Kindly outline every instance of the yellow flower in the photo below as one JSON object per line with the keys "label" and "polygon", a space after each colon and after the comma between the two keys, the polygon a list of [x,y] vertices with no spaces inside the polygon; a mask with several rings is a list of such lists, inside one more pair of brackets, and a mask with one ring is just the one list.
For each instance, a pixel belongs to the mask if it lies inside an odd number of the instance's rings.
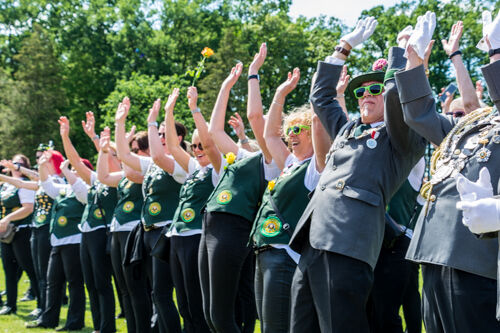
{"label": "yellow flower", "polygon": [[236,159],[236,158],[235,154],[231,152],[227,153],[229,154],[226,154],[225,158],[227,162],[229,165],[234,163]]}
{"label": "yellow flower", "polygon": [[276,184],[276,180],[272,180],[268,182],[268,189],[269,191],[273,191],[274,188]]}
{"label": "yellow flower", "polygon": [[205,47],[201,52],[201,53],[204,57],[208,58],[214,54],[214,52],[211,48],[207,47]]}

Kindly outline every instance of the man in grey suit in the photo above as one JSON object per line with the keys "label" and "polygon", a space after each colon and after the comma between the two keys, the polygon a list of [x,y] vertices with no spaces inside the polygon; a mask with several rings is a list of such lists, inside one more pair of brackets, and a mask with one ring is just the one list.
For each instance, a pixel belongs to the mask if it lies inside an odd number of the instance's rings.
{"label": "man in grey suit", "polygon": [[418,219],[406,258],[422,264],[424,322],[428,332],[500,332],[500,325],[495,318],[495,305],[498,241],[493,239],[480,239],[463,226],[468,223],[467,219],[462,220],[462,212],[456,209],[457,202],[490,197],[498,193],[497,186],[500,176],[500,118],[497,111],[500,106],[500,43],[500,16],[490,27],[490,40],[497,42],[490,49],[490,64],[482,68],[489,92],[497,110],[490,108],[478,109],[459,119],[437,113],[434,98],[422,64],[422,60],[410,45],[407,50],[409,59],[406,70],[395,74],[406,121],[411,128],[430,141],[440,145],[433,156],[431,164],[432,177],[420,193],[428,200]]}
{"label": "man in grey suit", "polygon": [[314,110],[334,141],[329,152],[327,163],[314,193],[294,232],[290,245],[301,257],[293,279],[292,296],[291,332],[369,332],[366,305],[373,281],[373,270],[380,251],[384,233],[384,215],[386,205],[392,196],[409,175],[410,171],[424,153],[425,141],[404,123],[396,85],[390,74],[405,66],[404,49],[393,47],[389,52],[388,78],[373,72],[360,78],[354,78],[350,85],[350,91],[357,96],[362,118],[349,122],[336,99],[336,87],[343,64],[351,48],[363,42],[373,33],[377,21],[370,17],[359,21],[353,32],[343,37],[332,56],[318,63],[317,75],[311,95]]}

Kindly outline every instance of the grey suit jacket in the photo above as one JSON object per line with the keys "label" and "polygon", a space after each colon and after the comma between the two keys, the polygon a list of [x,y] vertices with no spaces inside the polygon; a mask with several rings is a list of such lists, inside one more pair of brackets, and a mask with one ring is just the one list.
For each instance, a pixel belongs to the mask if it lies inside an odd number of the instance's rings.
{"label": "grey suit jacket", "polygon": [[[418,218],[413,237],[407,254],[407,258],[416,262],[447,266],[496,280],[497,268],[498,241],[494,239],[481,239],[474,235],[462,223],[462,212],[456,209],[456,202],[460,200],[456,187],[456,180],[450,177],[435,185],[432,192],[437,199],[429,204],[427,217],[425,214],[425,206]],[[439,144],[453,127],[455,121],[451,118],[437,113],[433,96],[422,65],[412,70],[396,73],[396,80],[399,90],[406,123],[421,135],[430,141]],[[493,184],[497,184],[500,176],[500,144],[493,143],[491,139],[495,132],[491,130],[487,137],[491,140],[486,146],[492,153],[487,162],[480,162],[474,157],[470,158],[461,172],[464,176],[473,181],[478,180],[479,170],[483,167],[487,167],[491,175]],[[497,108],[500,106],[500,61],[482,68],[491,96]],[[457,148],[462,149],[469,138],[477,136],[480,131],[472,126],[463,136],[459,142]],[[416,90],[411,89],[416,84],[422,88]]]}
{"label": "grey suit jacket", "polygon": [[[407,127],[403,119],[401,106],[394,79],[386,80],[384,96],[386,127],[381,129],[375,149],[367,148],[366,143],[370,136],[358,139],[352,138],[348,139],[346,134],[354,126],[359,124],[359,119],[348,123],[344,114],[336,99],[336,87],[342,67],[319,61],[317,72],[317,77],[311,95],[311,100],[315,112],[334,141],[330,150],[326,165],[310,202],[299,221],[289,245],[298,253],[308,241],[313,248],[342,254],[365,262],[374,268],[378,258],[384,234],[384,214],[386,205],[395,192],[408,176],[413,167],[424,152],[425,140]],[[403,68],[405,64],[404,49],[392,48],[389,54],[389,69]]]}

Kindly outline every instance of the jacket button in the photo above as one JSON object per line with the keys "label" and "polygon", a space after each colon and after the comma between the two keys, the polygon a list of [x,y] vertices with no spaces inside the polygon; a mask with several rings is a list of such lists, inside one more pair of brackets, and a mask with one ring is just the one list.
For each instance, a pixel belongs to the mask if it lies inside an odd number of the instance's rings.
{"label": "jacket button", "polygon": [[327,188],[326,187],[325,185],[321,185],[320,189],[323,191]]}
{"label": "jacket button", "polygon": [[344,142],[340,142],[339,145],[340,148],[344,148],[345,143]]}
{"label": "jacket button", "polygon": [[337,168],[337,166],[336,165],[332,165],[332,169],[334,172]]}

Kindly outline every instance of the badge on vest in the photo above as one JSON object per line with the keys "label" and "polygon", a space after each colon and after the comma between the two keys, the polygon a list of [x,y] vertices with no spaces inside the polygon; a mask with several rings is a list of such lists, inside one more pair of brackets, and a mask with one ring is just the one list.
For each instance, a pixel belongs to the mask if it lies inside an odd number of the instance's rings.
{"label": "badge on vest", "polygon": [[267,237],[272,237],[276,236],[280,233],[281,227],[281,222],[279,218],[272,216],[274,217],[268,217],[263,223],[260,230],[261,234]]}
{"label": "badge on vest", "polygon": [[186,223],[193,221],[196,215],[194,210],[191,208],[185,208],[181,213],[181,219]]}
{"label": "badge on vest", "polygon": [[67,218],[64,216],[60,216],[57,221],[58,225],[63,227],[66,226],[67,222]]}
{"label": "badge on vest", "polygon": [[122,208],[123,212],[128,213],[129,213],[133,210],[135,205],[134,204],[132,201],[128,201],[124,203]]}
{"label": "badge on vest", "polygon": [[225,191],[220,192],[217,197],[217,202],[220,204],[226,205],[227,204],[232,200],[232,195],[231,191],[227,190],[223,190]]}
{"label": "badge on vest", "polygon": [[47,217],[46,215],[38,215],[36,218],[36,222],[41,223],[45,222],[45,221]]}
{"label": "badge on vest", "polygon": [[93,215],[96,219],[100,219],[99,220],[103,218],[103,215],[105,215],[105,213],[101,208],[100,210],[99,208],[94,210]]}
{"label": "badge on vest", "polygon": [[154,202],[150,204],[148,210],[150,214],[150,215],[155,216],[161,213],[161,207],[160,203],[156,202]]}

